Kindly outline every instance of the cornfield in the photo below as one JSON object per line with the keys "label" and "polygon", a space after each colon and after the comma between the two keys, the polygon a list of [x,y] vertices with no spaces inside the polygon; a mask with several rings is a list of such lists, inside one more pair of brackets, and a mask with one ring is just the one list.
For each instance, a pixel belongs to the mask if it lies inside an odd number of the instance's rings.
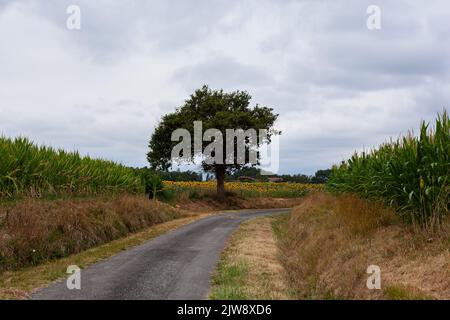
{"label": "cornfield", "polygon": [[63,150],[56,150],[50,147],[37,146],[25,138],[11,139],[0,136],[0,197],[58,195],[62,194],[75,195],[91,195],[125,191],[130,192],[143,192],[143,186],[140,177],[130,168],[108,161],[86,157],[82,157],[76,152],[67,152]]}
{"label": "cornfield", "polygon": [[[315,184],[283,183],[257,182],[226,182],[225,187],[227,191],[232,192],[244,197],[297,197],[305,195],[308,191],[317,191],[323,189],[323,185]],[[216,181],[198,182],[177,182],[165,181],[164,184],[166,189],[172,190],[177,193],[186,192],[207,192],[214,193],[216,189]]]}
{"label": "cornfield", "polygon": [[422,122],[419,136],[409,135],[382,145],[377,149],[368,153],[354,154],[351,159],[333,168],[331,176],[327,186],[328,190],[343,192],[353,192],[367,198],[381,199],[395,207],[401,216],[410,222],[419,223],[427,227],[439,225],[443,218],[449,213],[450,205],[449,197],[450,191],[450,122],[448,114],[445,110],[442,114],[438,115],[434,127]]}

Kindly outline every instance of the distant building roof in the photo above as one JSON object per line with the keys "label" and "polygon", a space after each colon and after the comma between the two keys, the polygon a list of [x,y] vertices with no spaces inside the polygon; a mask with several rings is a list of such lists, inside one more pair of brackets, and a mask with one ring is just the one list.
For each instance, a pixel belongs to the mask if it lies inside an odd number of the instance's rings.
{"label": "distant building roof", "polygon": [[242,176],[238,177],[238,180],[242,181],[246,180],[251,181],[256,181],[256,179],[252,177],[248,176]]}

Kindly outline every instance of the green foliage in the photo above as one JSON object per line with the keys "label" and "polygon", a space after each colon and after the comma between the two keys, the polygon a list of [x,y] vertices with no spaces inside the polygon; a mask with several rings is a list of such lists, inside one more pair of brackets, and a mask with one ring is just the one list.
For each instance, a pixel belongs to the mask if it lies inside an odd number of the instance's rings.
{"label": "green foliage", "polygon": [[309,176],[302,174],[295,174],[293,175],[282,175],[278,177],[281,177],[284,181],[288,182],[299,183],[308,184],[306,183],[311,183],[311,179]]}
{"label": "green foliage", "polygon": [[313,183],[319,184],[323,184],[327,182],[331,174],[331,170],[329,169],[325,170],[318,170],[313,177],[310,178],[310,182]]}
{"label": "green foliage", "polygon": [[157,173],[161,178],[164,181],[202,181],[202,177],[201,173],[198,173],[193,171],[187,170],[189,171],[181,171],[177,170],[179,171],[157,171]]}
{"label": "green foliage", "polygon": [[[171,154],[173,147],[179,143],[171,141],[172,133],[177,129],[186,129],[194,138],[194,121],[202,121],[203,131],[217,128],[225,138],[227,129],[240,129],[244,130],[255,129],[258,133],[258,129],[266,129],[269,137],[264,137],[264,140],[257,141],[258,145],[269,142],[272,135],[281,133],[272,128],[278,116],[271,108],[258,106],[250,107],[251,96],[247,92],[239,91],[226,93],[221,90],[212,90],[205,86],[200,89],[196,90],[184,104],[174,112],[164,116],[156,128],[149,142],[148,160],[154,170],[167,170],[172,164]],[[226,164],[226,152],[223,152],[222,164],[207,164],[203,162],[202,167],[205,172],[211,172],[215,174],[218,182],[218,196],[222,199],[224,194],[223,183],[226,173],[243,166],[236,161],[237,153],[236,151],[234,164]],[[192,147],[191,154],[185,154],[177,160],[191,161],[208,146],[204,142],[202,151],[194,149],[194,139],[191,139]],[[250,140],[245,138],[244,145],[247,155],[250,147]],[[235,139],[235,151],[237,148],[237,139]],[[245,156],[247,163],[249,157]],[[224,142],[224,151],[226,147]]]}
{"label": "green foliage", "polygon": [[267,176],[262,176],[261,174],[261,170],[255,167],[248,166],[244,166],[244,167],[234,170],[230,176],[228,178],[229,181],[233,181],[238,180],[242,177],[247,177],[260,181],[267,181]]}
{"label": "green foliage", "polygon": [[138,168],[134,169],[138,175],[142,176],[143,174],[144,176],[149,173],[147,172],[152,172],[160,176],[163,181],[202,181],[202,174],[197,172],[188,170],[186,171],[180,171],[179,169],[176,171],[165,171],[149,169],[148,167],[144,167],[142,168]]}
{"label": "green foliage", "polygon": [[268,181],[268,178],[282,178],[286,182],[298,183],[307,184],[311,183],[314,184],[322,184],[326,183],[331,173],[331,169],[323,170],[318,170],[314,176],[310,176],[303,174],[295,174],[269,175],[261,175],[259,168],[245,166],[234,171],[227,180],[229,181],[244,180],[251,180],[246,177],[256,180],[254,181]]}
{"label": "green foliage", "polygon": [[390,286],[383,289],[383,294],[386,299],[393,300],[433,300],[433,298],[423,293],[414,291],[414,290],[405,287],[399,286]]}
{"label": "green foliage", "polygon": [[213,278],[213,289],[209,298],[213,300],[243,300],[248,299],[248,295],[245,291],[245,281],[249,271],[248,265],[244,262],[232,263],[228,261],[221,261],[218,266],[217,271]]}
{"label": "green foliage", "polygon": [[157,200],[158,195],[162,193],[164,188],[163,182],[160,176],[156,173],[151,170],[147,169],[141,171],[141,177],[145,186],[146,193],[148,194],[150,199]]}
{"label": "green foliage", "polygon": [[438,115],[434,128],[430,129],[428,124],[422,122],[419,137],[410,135],[383,145],[369,153],[356,154],[338,167],[334,167],[327,187],[332,191],[349,192],[354,192],[364,197],[383,199],[389,204],[397,207],[398,211],[407,221],[416,222],[432,227],[439,224],[443,217],[448,215],[450,207],[449,197],[450,161],[450,121],[447,113],[445,110],[442,115]]}
{"label": "green foliage", "polygon": [[140,178],[133,169],[124,166],[113,162],[87,157],[82,157],[76,152],[67,152],[63,150],[56,150],[50,147],[38,146],[25,138],[11,139],[0,136],[0,197],[11,197],[25,195],[37,196],[50,195],[88,195],[105,194],[119,192],[128,192],[135,193],[144,191]]}
{"label": "green foliage", "polygon": [[[239,91],[228,93],[223,92],[223,90],[211,90],[206,85],[195,91],[182,107],[178,108],[175,112],[165,115],[155,130],[149,143],[150,151],[148,154],[148,159],[153,168],[160,169],[168,169],[172,163],[171,154],[172,148],[179,142],[171,142],[171,136],[173,131],[181,128],[188,130],[193,138],[194,134],[194,121],[202,121],[203,132],[209,129],[218,129],[225,138],[227,129],[253,129],[257,130],[262,129],[267,129],[269,136],[280,133],[272,128],[278,116],[271,108],[256,106],[251,109],[250,104],[251,97],[247,92]],[[239,168],[243,165],[229,165],[228,168]],[[214,172],[210,167],[204,166],[205,170]],[[194,150],[194,139],[191,139],[193,152]],[[226,152],[224,156],[223,162],[225,163]],[[203,143],[203,150],[207,144]]]}
{"label": "green foliage", "polygon": [[176,198],[176,195],[174,191],[170,189],[163,189],[161,194],[161,198],[165,201],[169,202],[173,202]]}
{"label": "green foliage", "polygon": [[201,194],[196,190],[191,190],[189,193],[189,199],[192,200],[197,200],[202,198]]}

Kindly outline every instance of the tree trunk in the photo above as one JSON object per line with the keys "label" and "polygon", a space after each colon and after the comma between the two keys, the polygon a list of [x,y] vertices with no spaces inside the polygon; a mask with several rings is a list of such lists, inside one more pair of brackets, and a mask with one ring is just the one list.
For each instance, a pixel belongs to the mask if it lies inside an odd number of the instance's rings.
{"label": "tree trunk", "polygon": [[157,195],[156,197],[157,193],[157,189],[156,185],[154,185],[153,190],[153,201],[156,202],[157,200]]}
{"label": "tree trunk", "polygon": [[216,165],[215,172],[217,183],[217,197],[219,201],[225,201],[225,184],[224,186],[225,178],[225,166],[223,165]]}

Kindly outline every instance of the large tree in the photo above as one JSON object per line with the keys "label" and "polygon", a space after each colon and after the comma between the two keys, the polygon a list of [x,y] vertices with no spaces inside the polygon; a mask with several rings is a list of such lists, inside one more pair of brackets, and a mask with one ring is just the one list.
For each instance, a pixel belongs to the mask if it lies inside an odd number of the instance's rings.
{"label": "large tree", "polygon": [[[205,172],[211,172],[215,175],[217,182],[217,195],[220,200],[225,200],[225,192],[224,183],[226,175],[245,166],[254,166],[259,164],[260,152],[254,151],[255,141],[254,136],[247,136],[243,139],[233,138],[234,160],[230,161],[228,151],[228,160],[226,159],[227,153],[226,143],[227,129],[241,129],[246,132],[250,129],[268,131],[265,137],[257,136],[255,145],[259,146],[264,143],[271,143],[271,136],[282,133],[272,128],[279,114],[273,114],[273,108],[250,105],[251,96],[246,91],[237,91],[228,93],[221,90],[211,90],[208,86],[204,86],[195,91],[185,103],[174,112],[165,115],[158,124],[149,142],[148,160],[154,169],[163,170],[168,170],[173,163],[182,160],[192,162],[207,151],[211,151],[210,144],[217,141],[217,136],[209,137],[210,142],[203,142],[199,149],[198,140],[190,139],[191,149],[189,154],[184,154],[185,150],[174,158],[172,150],[180,142],[172,140],[172,133],[178,129],[185,129],[193,138],[194,134],[194,122],[202,121],[202,131],[206,133],[208,129],[217,129],[223,135],[222,156],[218,150],[213,150],[210,155],[202,160],[202,167]],[[240,145],[244,147],[245,152],[244,157],[237,150]],[[222,161],[217,161],[218,157]],[[212,157],[216,160],[211,161]],[[254,160],[256,156],[256,164]]]}

